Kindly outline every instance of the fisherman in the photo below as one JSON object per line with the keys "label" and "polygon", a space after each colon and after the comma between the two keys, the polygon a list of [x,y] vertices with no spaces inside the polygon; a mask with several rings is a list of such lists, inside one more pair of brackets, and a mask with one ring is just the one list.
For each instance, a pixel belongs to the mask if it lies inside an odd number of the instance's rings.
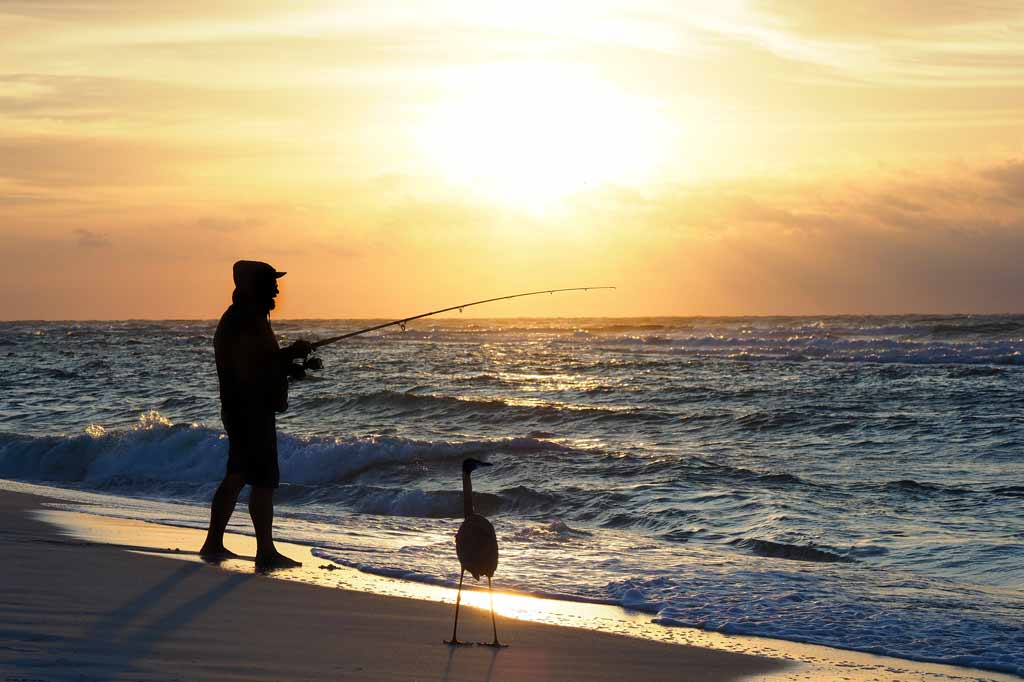
{"label": "fisherman", "polygon": [[213,337],[221,403],[221,413],[229,444],[226,474],[213,497],[208,535],[199,555],[209,560],[219,560],[236,556],[223,546],[223,536],[242,488],[250,484],[249,510],[257,541],[256,565],[258,569],[293,567],[302,564],[276,551],[273,539],[273,494],[279,483],[275,414],[287,410],[287,381],[292,361],[308,356],[313,350],[311,343],[299,340],[281,350],[268,318],[279,292],[277,280],[286,274],[263,262],[240,260],[233,265],[234,290],[231,304],[221,318]]}

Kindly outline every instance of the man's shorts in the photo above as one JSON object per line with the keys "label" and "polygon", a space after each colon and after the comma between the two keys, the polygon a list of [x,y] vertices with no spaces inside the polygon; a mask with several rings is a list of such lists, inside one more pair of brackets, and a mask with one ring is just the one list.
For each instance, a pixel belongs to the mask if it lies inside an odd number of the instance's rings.
{"label": "man's shorts", "polygon": [[275,416],[273,412],[259,414],[233,415],[221,414],[229,441],[229,452],[227,466],[227,474],[241,474],[245,483],[257,487],[278,488],[280,479],[277,451]]}

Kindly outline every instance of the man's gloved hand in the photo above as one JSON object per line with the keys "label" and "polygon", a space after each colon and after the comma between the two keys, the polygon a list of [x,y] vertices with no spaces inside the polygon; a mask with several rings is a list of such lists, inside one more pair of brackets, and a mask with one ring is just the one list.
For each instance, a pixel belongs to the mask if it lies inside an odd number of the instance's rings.
{"label": "man's gloved hand", "polygon": [[313,348],[312,344],[304,340],[298,340],[286,347],[284,350],[285,355],[290,359],[295,359],[304,358],[308,356],[313,352]]}
{"label": "man's gloved hand", "polygon": [[297,381],[304,379],[306,376],[305,368],[300,364],[296,364],[289,362],[287,366],[287,373],[290,379]]}

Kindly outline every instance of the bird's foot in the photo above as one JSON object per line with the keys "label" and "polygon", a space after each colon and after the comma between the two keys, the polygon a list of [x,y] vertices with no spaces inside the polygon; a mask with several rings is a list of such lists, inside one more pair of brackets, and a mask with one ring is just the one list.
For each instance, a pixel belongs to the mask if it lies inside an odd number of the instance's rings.
{"label": "bird's foot", "polygon": [[443,643],[450,646],[472,646],[475,644],[471,642],[466,642],[460,641],[456,639],[450,640],[443,640]]}
{"label": "bird's foot", "polygon": [[500,643],[496,638],[494,641],[489,643],[485,642],[480,642],[476,643],[480,646],[490,647],[498,649],[499,648],[507,648],[509,645]]}

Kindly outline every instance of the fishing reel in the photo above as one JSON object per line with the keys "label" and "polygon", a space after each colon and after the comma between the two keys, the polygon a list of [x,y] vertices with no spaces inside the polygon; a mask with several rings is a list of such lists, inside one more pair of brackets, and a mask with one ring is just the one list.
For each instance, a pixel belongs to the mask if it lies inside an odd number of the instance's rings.
{"label": "fishing reel", "polygon": [[292,380],[301,380],[306,378],[306,371],[315,371],[323,369],[323,363],[320,358],[313,356],[308,356],[300,361],[294,362],[289,365],[288,374]]}

